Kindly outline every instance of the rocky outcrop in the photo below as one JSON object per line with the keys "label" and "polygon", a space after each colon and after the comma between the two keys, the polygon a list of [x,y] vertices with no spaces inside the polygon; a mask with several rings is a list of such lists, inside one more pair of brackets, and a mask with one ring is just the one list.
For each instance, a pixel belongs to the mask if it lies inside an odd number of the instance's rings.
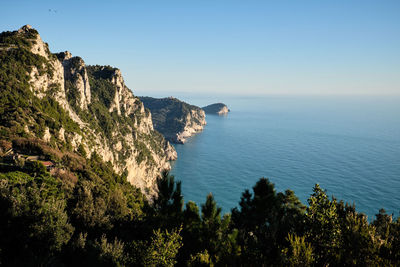
{"label": "rocky outcrop", "polygon": [[42,40],[39,34],[37,34],[37,31],[30,26],[32,25],[25,25],[18,30],[17,33],[18,34],[30,39],[31,43],[31,45],[30,49],[32,53],[37,54],[47,59],[51,56],[49,50],[48,45],[42,41]]}
{"label": "rocky outcrop", "polygon": [[222,103],[214,103],[216,104],[212,104],[201,108],[205,111],[206,114],[212,114],[225,115],[229,113],[227,112],[231,112],[230,111],[226,105]]}
{"label": "rocky outcrop", "polygon": [[[149,195],[154,193],[155,180],[163,171],[171,169],[169,161],[177,158],[175,149],[153,128],[151,113],[145,109],[143,104],[125,84],[120,70],[109,66],[87,66],[81,57],[74,57],[68,52],[54,54],[50,53],[47,44],[43,42],[38,32],[27,25],[14,32],[7,32],[1,40],[5,40],[0,46],[4,48],[17,50],[31,58],[29,64],[22,62],[27,74],[27,85],[32,95],[26,94],[25,98],[33,98],[28,102],[34,102],[50,108],[43,108],[36,114],[20,116],[20,121],[15,122],[22,127],[25,135],[41,139],[47,142],[52,142],[54,146],[67,147],[75,152],[82,151],[90,158],[95,152],[106,162],[111,162],[114,170],[120,174],[126,174],[128,181],[140,188]],[[54,109],[58,109],[59,114],[54,114]],[[17,56],[13,60],[20,60]],[[36,106],[32,110],[39,110]]]}
{"label": "rocky outcrop", "polygon": [[91,102],[91,93],[89,81],[86,69],[85,64],[82,58],[78,57],[72,57],[71,53],[67,51],[56,54],[62,65],[64,69],[64,78],[66,82],[65,88],[68,99],[71,104],[79,106],[79,108],[83,110],[87,110],[88,106]]}
{"label": "rocky outcrop", "polygon": [[140,97],[145,107],[151,111],[154,128],[161,133],[168,140],[175,143],[185,143],[186,139],[194,134],[203,130],[204,125],[206,125],[205,114],[203,110],[197,106],[191,105],[172,97],[159,99],[150,97]]}

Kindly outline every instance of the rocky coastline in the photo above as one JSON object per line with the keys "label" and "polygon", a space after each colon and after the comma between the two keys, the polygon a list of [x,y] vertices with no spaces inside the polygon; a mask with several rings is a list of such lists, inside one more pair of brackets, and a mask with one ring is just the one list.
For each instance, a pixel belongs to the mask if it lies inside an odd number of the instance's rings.
{"label": "rocky coastline", "polygon": [[149,109],[152,115],[153,124],[155,129],[161,133],[169,141],[175,143],[184,144],[189,137],[203,130],[204,126],[206,125],[205,112],[200,108],[182,101],[173,97],[161,98],[161,99],[149,97],[140,97],[141,101],[143,102],[145,107]]}

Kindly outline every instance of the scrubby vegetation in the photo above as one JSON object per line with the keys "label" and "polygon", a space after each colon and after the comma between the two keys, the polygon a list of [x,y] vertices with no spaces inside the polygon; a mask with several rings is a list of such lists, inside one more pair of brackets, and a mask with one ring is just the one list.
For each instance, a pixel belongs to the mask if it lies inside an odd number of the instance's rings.
{"label": "scrubby vegetation", "polygon": [[[0,139],[5,138],[11,138],[17,136],[27,136],[28,131],[39,137],[42,137],[47,126],[53,135],[57,135],[57,131],[62,127],[68,132],[80,132],[79,126],[73,121],[59,104],[50,96],[51,90],[41,99],[35,96],[31,90],[29,82],[30,78],[28,74],[31,72],[33,67],[37,68],[40,75],[52,75],[52,68],[44,57],[34,54],[23,48],[17,47],[7,50],[0,50],[0,87],[1,91],[0,98]],[[16,38],[18,40],[25,38]]]}
{"label": "scrubby vegetation", "polygon": [[[378,265],[395,266],[400,263],[400,221],[380,210],[373,222],[369,223],[365,215],[357,212],[355,207],[331,198],[317,184],[305,207],[292,191],[276,192],[273,183],[262,177],[251,190],[244,191],[237,207],[228,214],[223,215],[212,195],[208,195],[200,208],[194,202],[188,201],[185,206],[180,183],[166,173],[157,182],[158,193],[149,203],[140,191],[128,183],[125,177],[114,174],[111,164],[102,162],[96,154],[89,160],[72,153],[59,155],[58,171],[53,170],[49,173],[40,163],[0,174],[0,263],[5,266],[49,265],[144,266],[304,266],[372,266]],[[40,150],[52,155],[57,152],[36,143],[21,141],[11,144],[21,151]]]}
{"label": "scrubby vegetation", "polygon": [[8,47],[8,46],[17,47],[31,47],[38,34],[38,32],[34,29],[26,29],[26,30],[20,33],[15,32],[7,31],[0,33],[0,40],[1,46]]}

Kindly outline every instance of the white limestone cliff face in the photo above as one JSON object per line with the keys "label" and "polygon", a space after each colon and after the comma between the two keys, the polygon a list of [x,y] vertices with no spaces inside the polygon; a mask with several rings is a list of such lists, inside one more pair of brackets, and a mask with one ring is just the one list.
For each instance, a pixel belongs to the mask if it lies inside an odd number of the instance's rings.
{"label": "white limestone cliff face", "polygon": [[219,116],[220,115],[228,114],[229,110],[227,106],[225,106],[221,108],[218,112]]}
{"label": "white limestone cliff face", "polygon": [[[141,118],[135,120],[135,134],[124,136],[125,143],[131,148],[130,155],[131,155],[126,161],[126,169],[128,172],[127,180],[141,189],[150,189],[150,192],[154,192],[155,181],[155,177],[159,176],[161,170],[170,170],[170,165],[168,161],[177,159],[177,154],[174,148],[167,142],[165,144],[162,148],[165,152],[161,155],[155,152],[149,143],[143,142],[152,153],[152,158],[156,167],[150,167],[152,164],[146,160],[143,162],[138,163],[136,159],[140,151],[135,150],[135,136],[146,136],[151,135],[154,130],[150,112],[146,112],[143,104],[131,91],[125,84],[120,70],[116,69],[112,76],[111,81],[116,87],[114,97],[109,109],[110,112],[116,111],[118,115],[123,116],[121,110],[124,109],[124,116],[129,116],[133,114],[137,114],[136,118]],[[121,145],[117,145],[117,149],[121,147]],[[141,180],[137,178],[141,176]]]}
{"label": "white limestone cliff face", "polygon": [[199,109],[200,110],[192,110],[187,114],[185,119],[184,120],[185,125],[183,131],[178,132],[176,135],[176,142],[179,143],[185,143],[187,138],[191,137],[194,134],[199,132],[203,130],[204,126],[206,123],[205,117],[205,113],[204,111]]}
{"label": "white limestone cliff face", "polygon": [[122,98],[122,92],[121,92],[124,88],[124,82],[120,71],[118,70],[116,70],[114,74],[112,76],[111,81],[116,87],[116,88],[113,101],[109,109],[110,112],[117,110],[118,115],[121,115],[121,109],[120,105]]}
{"label": "white limestone cliff face", "polygon": [[[44,43],[41,38],[39,34],[37,34],[33,40],[31,50],[32,53],[37,54],[46,58],[47,59],[49,59],[49,50],[47,44]],[[32,27],[30,25],[26,25],[22,27],[18,30],[19,35],[20,34],[24,34],[30,32],[31,29],[32,31]]]}
{"label": "white limestone cliff face", "polygon": [[[48,94],[55,98],[60,105],[67,111],[73,120],[77,122],[82,127],[84,124],[77,114],[73,110],[68,103],[65,90],[65,82],[64,67],[54,54],[51,54],[47,44],[43,42],[39,34],[36,34],[34,39],[31,39],[32,43],[30,50],[33,53],[41,56],[45,58],[48,65],[40,67],[47,68],[47,72],[41,74],[39,71],[38,66],[33,66],[30,74],[29,72],[31,89],[37,97],[42,98]],[[18,34],[23,34],[32,29],[30,25],[26,25],[18,30]]]}
{"label": "white limestone cliff face", "polygon": [[64,78],[70,82],[72,86],[66,86],[66,93],[73,93],[68,91],[76,89],[76,93],[75,100],[77,105],[83,110],[87,110],[88,106],[91,102],[91,93],[88,75],[86,70],[84,61],[79,57],[72,57],[71,53],[67,51],[57,54],[58,58],[61,62],[64,68]]}
{"label": "white limestone cliff face", "polygon": [[51,136],[48,126],[47,128],[46,126],[44,135],[42,139],[47,142],[50,142]]}
{"label": "white limestone cliff face", "polygon": [[[127,172],[127,180],[149,195],[154,194],[155,181],[162,171],[171,169],[169,161],[178,158],[175,149],[166,141],[162,137],[158,138],[154,130],[150,113],[144,107],[142,103],[125,84],[120,70],[116,69],[109,80],[115,87],[114,98],[109,107],[109,113],[116,111],[119,116],[127,116],[134,119],[134,126],[126,126],[130,131],[122,131],[120,125],[113,129],[111,137],[99,130],[92,127],[77,110],[88,111],[93,99],[92,89],[89,80],[87,67],[81,58],[72,56],[68,51],[55,55],[51,54],[47,46],[37,34],[32,41],[31,52],[41,56],[46,59],[48,71],[44,72],[39,71],[38,67],[34,67],[29,75],[31,88],[35,95],[41,98],[48,96],[53,97],[67,112],[70,116],[81,128],[80,133],[66,132],[64,128],[58,129],[54,137],[61,142],[69,142],[76,151],[82,145],[89,157],[95,152],[102,157],[105,162],[110,161],[113,165],[115,171],[120,174]],[[49,142],[52,136],[50,132],[47,128],[42,139]],[[23,34],[31,30],[31,26],[23,26],[17,34]],[[143,146],[149,151],[144,158]]]}
{"label": "white limestone cliff face", "polygon": [[141,118],[140,123],[137,119],[135,122],[135,126],[143,133],[148,134],[154,130],[152,121],[150,113],[146,113],[143,103],[141,102],[139,98],[134,96],[132,92],[125,84],[120,70],[116,69],[112,75],[111,81],[116,87],[114,97],[109,109],[110,112],[117,111],[118,115],[121,115],[121,109],[125,110],[125,116],[129,116],[132,114],[139,113]]}
{"label": "white limestone cliff face", "polygon": [[[40,75],[38,68],[34,66],[31,73],[30,72],[32,90],[38,94],[36,95],[40,98],[44,96],[46,91],[52,88],[52,86],[61,86],[60,91],[63,91],[64,87],[64,76],[62,72],[63,68],[59,61],[54,58],[51,54],[48,48],[48,45],[44,43],[39,34],[35,34],[34,37],[30,39],[32,45],[30,51],[35,54],[39,55],[45,58],[49,64],[48,68],[49,67],[55,70],[50,74],[46,72],[44,75]],[[18,30],[18,34],[22,34],[21,35],[29,33],[32,28],[30,25],[26,25]],[[44,68],[47,66],[40,66]]]}
{"label": "white limestone cliff face", "polygon": [[170,161],[176,160],[177,158],[177,153],[174,147],[168,142],[166,142],[164,148],[165,153],[166,151],[167,159]]}

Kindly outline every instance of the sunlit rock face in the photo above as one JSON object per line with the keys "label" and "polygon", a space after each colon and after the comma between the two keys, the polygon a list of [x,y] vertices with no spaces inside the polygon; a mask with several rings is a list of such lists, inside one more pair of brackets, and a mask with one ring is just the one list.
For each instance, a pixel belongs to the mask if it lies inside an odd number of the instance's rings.
{"label": "sunlit rock face", "polygon": [[166,139],[174,143],[185,143],[187,139],[194,134],[202,131],[206,124],[205,113],[202,109],[196,106],[188,104],[175,98],[171,97],[159,99],[148,97],[140,97],[146,108],[149,108],[152,114],[153,123],[156,130],[163,134]]}
{"label": "sunlit rock face", "polygon": [[[2,50],[22,49],[39,56],[40,65],[30,65],[29,81],[30,89],[37,98],[42,99],[52,98],[62,107],[72,120],[79,125],[80,131],[73,132],[65,130],[63,126],[59,129],[46,128],[45,132],[40,138],[47,142],[54,141],[68,144],[73,150],[84,149],[89,158],[95,153],[106,162],[110,162],[117,173],[125,175],[128,181],[140,188],[148,195],[153,194],[156,180],[162,172],[171,168],[169,161],[177,159],[176,150],[153,127],[151,113],[145,109],[143,104],[126,85],[119,69],[108,66],[87,66],[82,58],[71,55],[68,51],[55,54],[51,53],[46,43],[44,43],[37,31],[27,24],[17,31],[11,32],[12,36],[25,42],[26,46],[18,46],[11,44],[1,44]],[[25,130],[27,134],[34,135],[33,131]]]}

